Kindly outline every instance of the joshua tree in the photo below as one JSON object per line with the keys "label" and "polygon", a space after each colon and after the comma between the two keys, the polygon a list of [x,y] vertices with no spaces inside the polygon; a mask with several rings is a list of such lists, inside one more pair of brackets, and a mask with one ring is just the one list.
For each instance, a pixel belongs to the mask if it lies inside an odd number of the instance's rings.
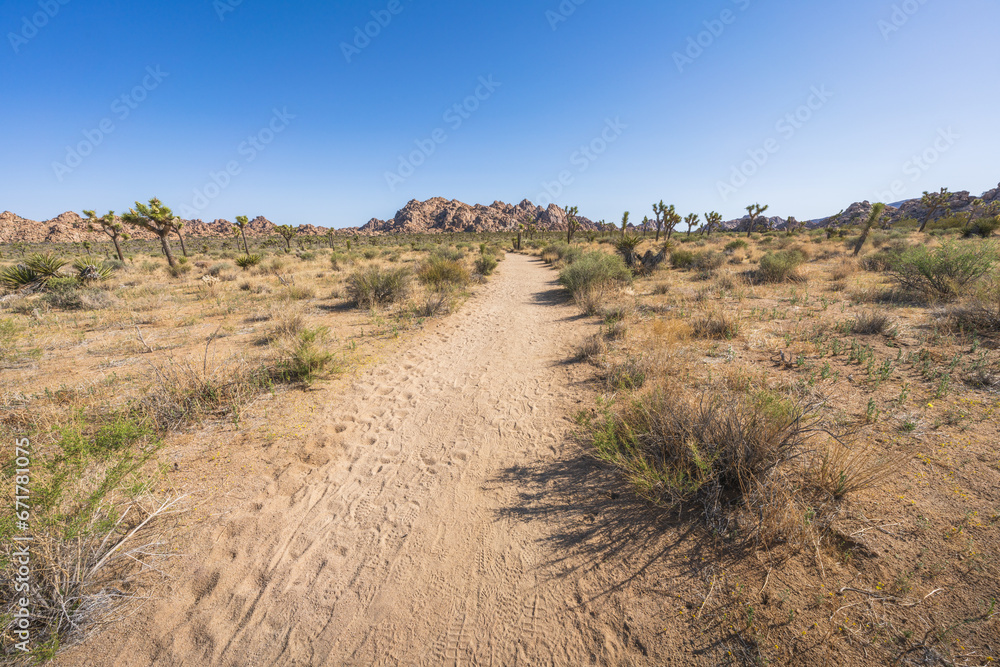
{"label": "joshua tree", "polygon": [[331,228],[327,231],[326,235],[328,240],[329,246],[331,249],[335,249],[335,230]]}
{"label": "joshua tree", "polygon": [[643,236],[646,236],[651,222],[648,216],[644,216],[642,224]]}
{"label": "joshua tree", "polygon": [[756,220],[760,217],[760,215],[767,211],[769,207],[768,205],[762,206],[758,203],[746,207],[750,218],[750,221],[747,236],[749,238],[754,230]]}
{"label": "joshua tree", "polygon": [[699,214],[691,213],[685,217],[684,221],[687,225],[687,236],[690,237],[693,227],[699,223],[700,219]]}
{"label": "joshua tree", "polygon": [[123,253],[120,245],[120,241],[128,240],[129,236],[124,231],[123,225],[115,218],[114,211],[109,211],[109,213],[101,218],[97,217],[95,211],[91,210],[85,210],[84,213],[88,219],[88,230],[95,231],[98,229],[110,238],[114,245],[119,260],[123,262],[125,261]]}
{"label": "joshua tree", "polygon": [[249,255],[249,251],[246,238],[245,227],[249,224],[249,220],[247,216],[237,216],[235,226],[239,233],[242,239],[245,253]]}
{"label": "joshua tree", "polygon": [[626,211],[623,215],[622,222],[622,235],[624,238],[627,234],[627,230],[630,212]]}
{"label": "joshua tree", "polygon": [[188,256],[184,239],[181,233],[181,229],[182,229],[185,223],[179,219],[176,219],[175,224],[174,230],[180,241],[182,250],[182,253],[184,257]]}
{"label": "joshua tree", "polygon": [[519,224],[517,228],[517,232],[515,248],[519,252],[522,248],[522,237],[525,231],[525,224]]}
{"label": "joshua tree", "polygon": [[797,229],[802,225],[794,216],[787,217],[786,226],[786,234],[790,236]]}
{"label": "joshua tree", "polygon": [[87,253],[89,257],[92,253],[91,252],[92,244],[88,241],[83,241],[81,245]]}
{"label": "joshua tree", "polygon": [[653,208],[655,216],[654,220],[656,229],[656,242],[659,241],[664,222],[664,215],[667,208],[662,200],[658,203],[654,203]]}
{"label": "joshua tree", "polygon": [[885,210],[886,206],[884,203],[875,203],[860,237],[854,248],[853,256],[858,256],[866,241],[871,230],[878,222]]}
{"label": "joshua tree", "polygon": [[579,211],[578,207],[574,206],[566,209],[567,225],[567,243],[571,245],[573,237],[578,229],[581,227],[576,217],[578,215]]}
{"label": "joshua tree", "polygon": [[947,188],[941,188],[939,193],[933,193],[925,191],[921,200],[926,209],[925,217],[918,231],[923,232],[930,221],[932,221],[937,213],[946,207],[951,195]]}
{"label": "joshua tree", "polygon": [[158,198],[152,198],[147,206],[137,201],[135,207],[122,216],[122,222],[152,232],[161,240],[161,247],[170,267],[176,267],[176,262],[171,251],[167,237],[177,229],[178,220],[173,214],[170,208],[165,206]]}
{"label": "joshua tree", "polygon": [[295,236],[296,232],[294,228],[290,225],[281,225],[275,227],[275,231],[284,239],[286,243],[287,251],[290,252],[291,248],[291,239]]}
{"label": "joshua tree", "polygon": [[705,224],[701,230],[706,233],[707,236],[710,236],[712,231],[722,222],[722,215],[719,213],[714,211],[705,214]]}

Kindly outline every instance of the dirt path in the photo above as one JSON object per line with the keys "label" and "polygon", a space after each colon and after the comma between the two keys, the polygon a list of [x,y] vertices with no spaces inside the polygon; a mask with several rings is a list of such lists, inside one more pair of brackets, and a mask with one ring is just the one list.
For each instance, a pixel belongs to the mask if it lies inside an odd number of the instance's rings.
{"label": "dirt path", "polygon": [[573,413],[594,403],[583,384],[590,370],[565,363],[575,345],[595,330],[560,294],[551,271],[535,260],[511,254],[496,277],[461,311],[390,361],[368,372],[314,424],[303,448],[341,448],[324,467],[294,463],[258,498],[245,503],[216,528],[214,546],[197,555],[203,565],[175,586],[167,598],[150,604],[128,631],[97,637],[65,657],[84,664],[175,665],[565,665],[646,663],[642,643],[632,636],[614,588],[625,575],[591,566],[602,558],[564,522],[585,525],[593,519],[582,505],[560,513],[550,494],[561,494],[562,472],[584,465],[567,437]]}

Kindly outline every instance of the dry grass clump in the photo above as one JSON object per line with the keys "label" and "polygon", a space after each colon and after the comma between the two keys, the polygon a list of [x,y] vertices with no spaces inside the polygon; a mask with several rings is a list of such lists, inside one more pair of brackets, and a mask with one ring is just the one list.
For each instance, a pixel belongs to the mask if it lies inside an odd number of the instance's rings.
{"label": "dry grass clump", "polygon": [[432,256],[418,269],[417,276],[421,283],[433,290],[441,290],[468,285],[471,280],[470,272],[462,261],[439,256]]}
{"label": "dry grass clump", "polygon": [[850,333],[861,335],[878,335],[891,333],[895,328],[895,321],[888,313],[877,310],[870,310],[859,313],[856,317],[848,323],[848,329]]}
{"label": "dry grass clump", "polygon": [[705,314],[701,314],[692,319],[691,324],[695,336],[703,338],[731,340],[738,337],[741,325],[737,317],[722,312],[713,312]]}
{"label": "dry grass clump", "polygon": [[354,273],[347,279],[347,292],[350,299],[357,307],[368,308],[375,308],[382,305],[400,302],[408,298],[410,291],[410,272],[404,268],[383,269],[377,266],[369,266]]}
{"label": "dry grass clump", "polygon": [[[803,530],[827,526],[834,513],[835,503],[847,494],[873,486],[885,478],[897,464],[866,449],[853,450],[840,445],[827,449],[811,467],[801,463],[813,450],[809,443],[814,433],[813,408],[767,390],[740,392],[712,389],[693,396],[666,380],[635,394],[604,414],[603,418],[588,424],[599,457],[621,470],[639,495],[666,509],[697,502],[711,525],[727,534],[741,525],[747,537],[767,543],[800,538]],[[609,376],[609,385],[628,388],[619,378]],[[818,504],[816,495],[825,496],[828,505]]]}
{"label": "dry grass clump", "polygon": [[758,268],[751,276],[759,283],[777,283],[789,281],[798,281],[802,279],[797,269],[805,262],[806,258],[804,254],[797,250],[782,250],[780,251],[767,253],[760,259]]}
{"label": "dry grass clump", "polygon": [[608,347],[603,337],[599,335],[594,335],[587,338],[579,348],[577,354],[577,360],[592,362],[600,358],[607,353]]}

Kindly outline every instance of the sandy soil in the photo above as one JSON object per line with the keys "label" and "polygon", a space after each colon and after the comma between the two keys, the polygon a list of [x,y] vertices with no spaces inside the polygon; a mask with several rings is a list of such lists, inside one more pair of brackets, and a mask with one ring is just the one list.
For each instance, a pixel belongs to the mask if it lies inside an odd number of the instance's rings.
{"label": "sandy soil", "polygon": [[[616,537],[597,527],[589,502],[572,498],[603,496],[594,466],[571,440],[573,414],[594,405],[587,367],[566,362],[575,347],[597,327],[564,300],[551,272],[536,260],[510,254],[495,278],[459,312],[356,380],[355,385],[324,408],[301,438],[301,451],[258,497],[237,502],[225,516],[196,528],[187,555],[173,566],[170,590],[130,619],[62,655],[56,663],[68,665],[512,665],[653,664],[647,648],[649,628],[630,630],[627,608],[634,593],[626,586],[649,556],[630,566],[612,555]],[[602,554],[587,546],[588,537],[599,539]],[[655,665],[670,660],[661,643]],[[334,455],[310,458],[311,449]]]}

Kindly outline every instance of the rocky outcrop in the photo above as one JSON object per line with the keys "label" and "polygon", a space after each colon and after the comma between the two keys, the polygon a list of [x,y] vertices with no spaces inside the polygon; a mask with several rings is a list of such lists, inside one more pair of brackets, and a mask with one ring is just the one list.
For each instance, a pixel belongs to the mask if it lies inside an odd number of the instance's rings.
{"label": "rocky outcrop", "polygon": [[[361,228],[362,233],[375,235],[395,233],[499,232],[514,232],[521,223],[527,225],[532,218],[540,230],[565,231],[568,225],[565,211],[557,206],[551,205],[544,209],[525,200],[515,206],[497,201],[490,205],[469,205],[459,201],[433,198],[426,201],[411,200],[392,220],[385,221],[373,219]],[[582,229],[597,229],[597,225],[589,219],[577,216]]]}
{"label": "rocky outcrop", "polygon": [[[70,243],[106,241],[107,237],[99,230],[91,230],[88,220],[74,212],[66,212],[48,221],[36,221],[23,218],[7,210],[0,215],[0,243]],[[199,220],[183,220],[182,234],[187,238],[220,238],[233,236],[233,222],[221,219],[210,222]],[[275,224],[260,215],[246,226],[247,236],[268,237],[275,233]],[[127,231],[132,239],[155,240],[156,236],[147,230],[131,227]],[[326,235],[326,228],[305,225],[299,228],[301,235]]]}

